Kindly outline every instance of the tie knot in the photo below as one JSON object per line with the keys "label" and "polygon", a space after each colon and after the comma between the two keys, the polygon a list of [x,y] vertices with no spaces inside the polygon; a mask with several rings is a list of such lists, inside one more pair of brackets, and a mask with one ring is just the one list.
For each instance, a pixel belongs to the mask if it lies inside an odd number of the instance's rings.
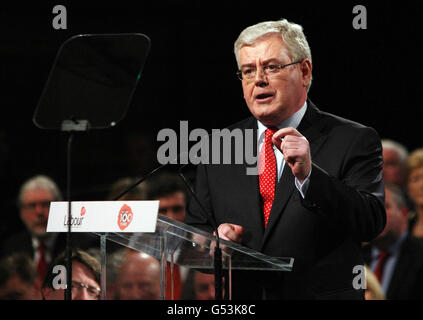
{"label": "tie knot", "polygon": [[279,130],[276,128],[271,127],[267,129],[266,128],[265,136],[265,140],[267,141],[271,140],[275,132]]}
{"label": "tie knot", "polygon": [[40,243],[38,248],[40,252],[43,252],[44,254],[45,249],[45,245],[42,243]]}

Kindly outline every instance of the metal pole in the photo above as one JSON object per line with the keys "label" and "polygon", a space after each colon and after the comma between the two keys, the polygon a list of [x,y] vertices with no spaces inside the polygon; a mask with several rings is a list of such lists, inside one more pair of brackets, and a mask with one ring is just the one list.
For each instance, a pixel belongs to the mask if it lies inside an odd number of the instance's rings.
{"label": "metal pole", "polygon": [[74,134],[73,132],[70,132],[68,140],[67,151],[67,190],[68,212],[68,227],[66,241],[65,259],[66,263],[66,271],[67,269],[66,275],[67,285],[65,291],[65,300],[72,300],[72,289],[71,291],[72,283],[72,259],[71,224],[71,217],[72,219],[71,212],[71,147]]}

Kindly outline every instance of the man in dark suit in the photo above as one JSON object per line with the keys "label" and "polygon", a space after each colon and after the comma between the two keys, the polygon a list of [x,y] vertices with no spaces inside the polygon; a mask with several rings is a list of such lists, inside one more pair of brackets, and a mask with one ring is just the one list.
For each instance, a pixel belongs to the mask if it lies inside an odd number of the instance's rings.
{"label": "man in dark suit", "polygon": [[385,194],[385,201],[387,220],[386,226],[382,233],[373,241],[364,247],[363,250],[366,262],[375,274],[381,284],[382,289],[385,295],[388,300],[398,300],[423,299],[423,241],[413,236],[408,232],[407,219],[408,209],[407,211],[406,203],[400,188],[392,185],[386,185]]}
{"label": "man in dark suit", "polygon": [[[254,143],[259,154],[258,175],[246,175],[247,164],[218,164],[198,165],[197,172],[196,191],[200,200],[215,220],[222,239],[236,242],[274,257],[291,257],[295,259],[292,272],[268,273],[233,273],[233,298],[262,299],[357,299],[363,298],[363,290],[353,287],[354,267],[364,263],[361,252],[361,242],[373,239],[382,231],[385,224],[384,193],[382,178],[382,150],[379,137],[374,130],[354,122],[321,111],[306,97],[311,84],[312,65],[310,49],[300,26],[284,20],[260,23],[245,29],[235,43],[235,51],[245,100],[253,116],[235,125],[230,129],[254,129],[256,133]],[[212,219],[204,215],[195,201],[191,201],[191,206],[185,222],[212,232]]]}
{"label": "man in dark suit", "polygon": [[21,186],[18,197],[18,206],[21,219],[26,228],[19,233],[12,235],[2,246],[2,253],[24,252],[33,258],[39,277],[42,280],[47,270],[47,266],[58,252],[58,234],[50,234],[46,232],[50,203],[52,201],[58,201],[62,200],[62,195],[57,185],[50,177],[39,175],[29,179]]}
{"label": "man in dark suit", "polygon": [[[26,228],[22,231],[13,235],[2,244],[0,255],[6,255],[18,252],[25,253],[32,258],[36,267],[39,278],[38,280],[42,280],[46,274],[48,265],[65,249],[66,243],[66,233],[50,233],[46,232],[50,205],[50,201],[62,201],[62,196],[60,190],[55,182],[49,177],[42,175],[38,175],[29,179],[23,183],[20,189],[18,197],[18,205],[21,219]],[[72,246],[86,249],[94,246],[98,241],[92,236],[84,234],[72,234]]]}

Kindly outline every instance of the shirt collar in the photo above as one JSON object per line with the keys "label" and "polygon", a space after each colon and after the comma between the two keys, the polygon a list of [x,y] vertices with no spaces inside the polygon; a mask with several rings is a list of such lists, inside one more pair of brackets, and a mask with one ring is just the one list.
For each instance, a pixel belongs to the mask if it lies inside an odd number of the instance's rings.
{"label": "shirt collar", "polygon": [[[44,242],[43,242],[48,251],[49,250],[54,246],[54,243],[58,235],[57,233],[52,233],[49,237],[48,236]],[[36,251],[40,245],[40,241],[38,238],[34,237],[32,237],[32,241],[33,247]]]}
{"label": "shirt collar", "polygon": [[[307,109],[307,101],[305,101],[304,105],[296,112],[291,116],[276,126],[279,129],[290,127],[297,128],[299,125]],[[258,129],[258,141],[260,141],[264,139],[264,135],[267,128],[267,127],[258,120],[257,119]]]}

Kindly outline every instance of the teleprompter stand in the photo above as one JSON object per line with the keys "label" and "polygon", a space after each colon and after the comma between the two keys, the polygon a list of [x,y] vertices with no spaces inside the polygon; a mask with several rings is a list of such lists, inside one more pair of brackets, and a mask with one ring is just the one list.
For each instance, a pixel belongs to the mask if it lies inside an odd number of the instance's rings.
{"label": "teleprompter stand", "polygon": [[61,131],[68,132],[67,155],[67,162],[66,166],[67,172],[67,179],[66,198],[68,202],[68,221],[67,219],[68,227],[66,237],[65,260],[67,273],[66,282],[65,296],[65,300],[72,300],[71,285],[72,287],[72,246],[71,221],[72,217],[71,212],[71,204],[72,206],[71,197],[71,150],[72,142],[75,132],[86,132],[89,128],[89,124],[88,120],[78,120],[74,119],[72,120],[64,120],[62,123]]}
{"label": "teleprompter stand", "polygon": [[67,284],[65,292],[65,300],[71,300],[72,263],[71,258],[72,253],[71,224],[71,155],[72,143],[75,133],[80,133],[95,129],[104,129],[116,126],[125,116],[140,77],[150,46],[150,41],[147,36],[137,33],[130,34],[93,34],[79,35],[72,37],[63,43],[59,50],[33,117],[34,124],[41,129],[64,132],[68,133],[67,152],[67,183],[68,221],[67,240],[65,253],[67,276]]}

